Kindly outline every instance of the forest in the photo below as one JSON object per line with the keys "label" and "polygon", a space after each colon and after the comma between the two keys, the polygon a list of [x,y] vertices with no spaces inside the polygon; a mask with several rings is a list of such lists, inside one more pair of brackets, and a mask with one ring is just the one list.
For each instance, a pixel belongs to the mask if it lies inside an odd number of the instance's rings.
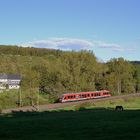
{"label": "forest", "polygon": [[133,93],[140,92],[140,65],[139,61],[132,62],[128,61],[123,58],[113,58],[105,63],[98,60],[95,55],[93,51],[87,51],[83,50],[78,52],[74,51],[63,51],[50,49],[40,48],[35,48],[29,47],[25,48],[20,46],[10,46],[0,45],[0,73],[15,74],[21,74],[22,78],[21,86],[22,96],[27,96],[24,98],[36,98],[35,96],[37,92],[42,96],[42,100],[47,99],[47,102],[54,102],[64,93],[72,92],[91,91],[106,89],[110,90],[111,94],[114,95],[130,94]]}

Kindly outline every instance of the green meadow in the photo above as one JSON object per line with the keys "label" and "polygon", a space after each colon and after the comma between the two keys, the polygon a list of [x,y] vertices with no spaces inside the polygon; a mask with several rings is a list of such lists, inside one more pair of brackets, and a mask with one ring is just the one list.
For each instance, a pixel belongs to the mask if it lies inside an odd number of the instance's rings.
{"label": "green meadow", "polygon": [[[125,98],[114,100],[109,100],[97,102],[86,102],[71,106],[54,110],[47,111],[41,112],[14,112],[10,114],[0,114],[0,140],[139,140],[140,138],[140,97],[131,97],[129,98]],[[125,111],[115,111],[115,106],[122,105]]]}
{"label": "green meadow", "polygon": [[102,109],[98,108],[99,109],[88,109],[77,111],[62,111],[40,112],[16,112],[11,114],[1,115],[0,118],[0,139],[3,140],[135,140],[140,140],[140,110],[130,110],[118,111],[106,109]]}
{"label": "green meadow", "polygon": [[97,101],[96,103],[96,99],[94,100],[95,99],[88,101],[88,100],[85,102],[70,106],[63,108],[60,109],[64,110],[71,110],[75,111],[76,110],[91,109],[106,108],[104,109],[114,110],[116,106],[123,106],[124,110],[136,110],[140,109],[140,97],[125,97],[121,99],[108,100],[102,101]]}

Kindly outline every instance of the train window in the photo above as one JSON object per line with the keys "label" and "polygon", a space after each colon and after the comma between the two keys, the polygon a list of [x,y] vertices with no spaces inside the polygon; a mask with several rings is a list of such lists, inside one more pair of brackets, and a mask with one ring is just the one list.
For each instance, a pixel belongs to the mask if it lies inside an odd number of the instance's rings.
{"label": "train window", "polygon": [[90,96],[88,93],[88,98]]}
{"label": "train window", "polygon": [[93,94],[90,95],[93,96]]}
{"label": "train window", "polygon": [[96,96],[100,96],[100,94],[98,93],[96,93]]}

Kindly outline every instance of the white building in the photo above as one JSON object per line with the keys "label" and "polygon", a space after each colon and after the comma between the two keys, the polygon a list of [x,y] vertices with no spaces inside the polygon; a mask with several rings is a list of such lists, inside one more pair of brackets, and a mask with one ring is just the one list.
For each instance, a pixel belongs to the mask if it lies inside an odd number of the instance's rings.
{"label": "white building", "polygon": [[21,80],[21,76],[16,74],[0,74],[0,90],[9,89],[19,89]]}

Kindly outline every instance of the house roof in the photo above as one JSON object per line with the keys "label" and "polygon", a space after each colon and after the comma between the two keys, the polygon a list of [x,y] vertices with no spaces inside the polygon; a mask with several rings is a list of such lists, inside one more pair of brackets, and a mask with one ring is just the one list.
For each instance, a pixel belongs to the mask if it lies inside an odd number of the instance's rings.
{"label": "house roof", "polygon": [[0,79],[4,79],[15,80],[21,80],[21,76],[17,74],[0,74]]}

